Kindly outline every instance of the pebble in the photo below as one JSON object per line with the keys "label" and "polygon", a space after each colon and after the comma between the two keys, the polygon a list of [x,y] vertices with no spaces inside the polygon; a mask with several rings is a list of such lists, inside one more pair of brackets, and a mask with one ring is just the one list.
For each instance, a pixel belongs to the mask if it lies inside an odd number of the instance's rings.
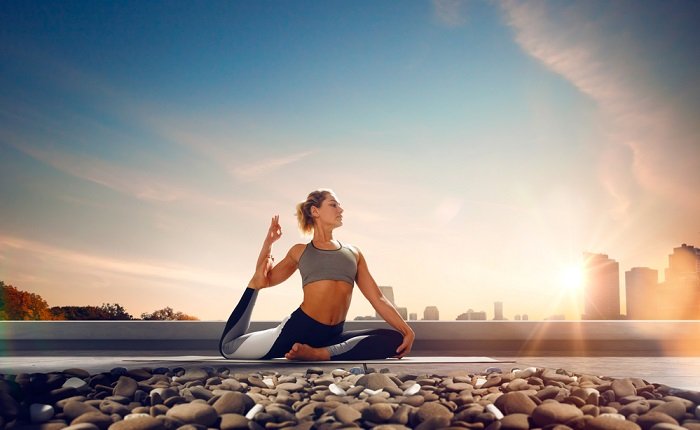
{"label": "pebble", "polygon": [[371,390],[376,390],[383,389],[387,387],[391,387],[398,388],[395,382],[385,374],[377,373],[371,373],[363,376],[359,378],[355,385],[363,386]]}
{"label": "pebble", "polygon": [[134,394],[138,388],[138,384],[133,378],[126,376],[121,376],[118,381],[113,391],[113,395],[118,396],[130,397],[134,395]]}
{"label": "pebble", "polygon": [[68,379],[62,384],[63,389],[64,388],[69,388],[71,387],[79,390],[87,387],[87,382],[83,379],[76,377],[72,377]]}
{"label": "pebble", "polygon": [[153,417],[147,416],[140,416],[135,418],[126,420],[118,421],[111,425],[108,430],[161,430],[165,428],[162,421]]}
{"label": "pebble", "polygon": [[195,424],[207,427],[213,426],[218,419],[217,411],[210,405],[203,403],[196,403],[188,403],[176,405],[166,413],[166,416],[174,418],[188,424]]}
{"label": "pebble", "polygon": [[572,405],[552,401],[543,403],[535,408],[532,413],[532,418],[534,423],[542,427],[555,424],[566,424],[567,422],[579,417],[583,417],[583,411]]}
{"label": "pebble", "polygon": [[42,423],[47,421],[53,418],[55,412],[53,406],[44,404],[31,404],[29,409],[30,415],[30,421],[33,423]]}
{"label": "pebble", "polygon": [[504,414],[522,413],[530,415],[537,406],[537,405],[530,397],[519,391],[515,391],[504,394],[496,399],[495,404]]}
{"label": "pebble", "polygon": [[610,417],[605,414],[594,418],[586,423],[586,430],[640,430],[640,426],[633,422],[622,419]]}

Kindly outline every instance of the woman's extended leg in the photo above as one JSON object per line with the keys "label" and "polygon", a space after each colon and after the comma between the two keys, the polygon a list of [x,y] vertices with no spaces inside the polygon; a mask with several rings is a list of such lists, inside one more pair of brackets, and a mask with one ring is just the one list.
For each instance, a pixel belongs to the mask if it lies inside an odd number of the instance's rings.
{"label": "woman's extended leg", "polygon": [[250,288],[246,288],[241,299],[233,311],[227,322],[219,343],[220,352],[225,358],[240,359],[259,359],[265,356],[270,350],[282,331],[288,318],[282,321],[280,325],[274,328],[256,332],[245,334],[249,327],[252,312],[259,290]]}

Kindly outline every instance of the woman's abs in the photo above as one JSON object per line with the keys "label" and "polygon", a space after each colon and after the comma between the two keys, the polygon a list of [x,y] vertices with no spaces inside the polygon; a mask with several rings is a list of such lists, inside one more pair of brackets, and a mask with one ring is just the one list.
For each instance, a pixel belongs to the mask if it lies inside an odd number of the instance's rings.
{"label": "woman's abs", "polygon": [[301,305],[302,310],[310,317],[323,324],[332,325],[345,321],[352,297],[352,286],[343,281],[327,280],[323,280],[307,284],[304,288],[304,299]]}

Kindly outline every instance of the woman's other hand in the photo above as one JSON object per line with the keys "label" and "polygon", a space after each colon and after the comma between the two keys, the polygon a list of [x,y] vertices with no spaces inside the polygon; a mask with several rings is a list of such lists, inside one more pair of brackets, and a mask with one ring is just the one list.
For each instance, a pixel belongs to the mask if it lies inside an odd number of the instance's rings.
{"label": "woman's other hand", "polygon": [[397,353],[396,358],[401,358],[407,355],[411,351],[412,345],[415,339],[415,334],[413,330],[411,330],[404,334],[403,340],[402,344],[398,347],[396,351]]}
{"label": "woman's other hand", "polygon": [[271,223],[267,233],[266,240],[267,243],[271,244],[278,240],[281,237],[282,233],[281,227],[279,223],[279,215],[275,215],[271,220]]}

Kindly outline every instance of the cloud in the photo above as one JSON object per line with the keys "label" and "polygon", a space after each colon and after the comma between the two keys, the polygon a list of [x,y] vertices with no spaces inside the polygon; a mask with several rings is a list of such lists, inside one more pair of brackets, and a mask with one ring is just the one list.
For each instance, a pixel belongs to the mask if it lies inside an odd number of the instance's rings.
{"label": "cloud", "polygon": [[265,159],[249,164],[236,166],[231,169],[231,173],[240,180],[248,182],[263,179],[275,171],[283,167],[297,162],[316,152],[314,151],[307,151],[285,156]]}
{"label": "cloud", "polygon": [[[199,285],[203,284],[220,287],[225,287],[230,284],[231,276],[226,274],[207,271],[198,268],[161,261],[145,261],[141,257],[137,260],[122,259],[84,253],[22,238],[4,235],[0,235],[0,249],[4,254],[15,253],[30,253],[33,259],[39,259],[41,265],[51,265],[55,267],[69,268],[82,272],[91,272],[95,271],[126,275],[139,279],[165,280],[180,283],[193,283]],[[21,261],[27,261],[24,257]]]}
{"label": "cloud", "polygon": [[434,15],[438,22],[443,25],[450,28],[459,27],[465,24],[467,20],[465,14],[466,4],[466,0],[433,0]]}
{"label": "cloud", "polygon": [[[506,22],[515,30],[515,39],[525,52],[568,81],[597,104],[603,117],[603,125],[608,147],[603,149],[600,166],[600,181],[614,202],[612,210],[619,217],[632,208],[632,203],[649,194],[659,196],[683,209],[700,210],[700,200],[694,198],[700,181],[700,164],[697,156],[691,157],[696,146],[697,128],[682,118],[687,116],[674,101],[674,95],[662,92],[649,71],[653,63],[663,61],[653,50],[640,44],[642,32],[647,30],[636,25],[628,16],[642,13],[639,9],[646,3],[628,3],[618,2],[603,9],[607,12],[602,14],[595,4],[587,2],[575,3],[506,0],[501,3]],[[673,31],[655,33],[655,38],[671,40],[674,36]]]}

